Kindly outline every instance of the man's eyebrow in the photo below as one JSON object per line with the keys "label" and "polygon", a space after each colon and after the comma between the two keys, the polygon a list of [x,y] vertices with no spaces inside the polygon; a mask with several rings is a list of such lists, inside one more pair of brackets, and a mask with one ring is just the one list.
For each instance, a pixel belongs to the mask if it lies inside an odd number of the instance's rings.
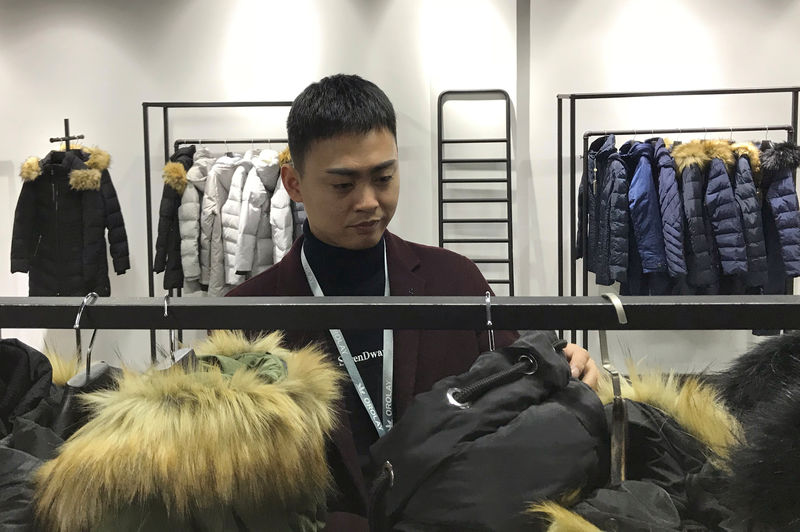
{"label": "man's eyebrow", "polygon": [[[326,169],[325,173],[346,176],[351,176],[359,174],[359,170],[351,168],[337,168],[335,167]],[[391,159],[378,164],[372,167],[367,171],[370,173],[376,173],[387,169],[395,165],[397,161],[396,159]]]}

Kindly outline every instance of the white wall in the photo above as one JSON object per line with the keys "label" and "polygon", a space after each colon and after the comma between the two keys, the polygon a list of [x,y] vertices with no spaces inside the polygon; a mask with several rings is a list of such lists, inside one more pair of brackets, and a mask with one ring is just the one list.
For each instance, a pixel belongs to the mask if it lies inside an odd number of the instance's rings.
{"label": "white wall", "polygon": [[[64,116],[71,118],[73,129],[113,154],[112,175],[127,223],[132,269],[122,277],[111,276],[114,296],[146,296],[147,280],[141,102],[146,101],[217,100],[291,100],[305,85],[329,73],[354,72],[373,80],[388,93],[396,106],[403,182],[400,205],[391,229],[408,239],[431,244],[436,243],[436,96],[445,89],[505,88],[511,95],[514,108],[515,254],[518,295],[556,295],[555,173],[556,165],[556,92],[660,90],[797,84],[800,73],[792,52],[800,42],[796,28],[800,7],[798,2],[691,1],[655,2],[637,1],[479,0],[269,0],[141,2],[28,0],[0,3],[0,177],[2,181],[0,249],[9,250],[14,207],[21,184],[17,174],[24,157],[48,153],[47,138],[60,133]],[[578,129],[760,123],[787,121],[788,97],[688,99],[668,102],[642,100],[599,104],[581,103]],[[617,356],[626,351],[681,370],[719,364],[743,350],[752,340],[749,333],[724,334],[695,333],[617,334],[610,343]],[[174,111],[171,136],[282,137],[282,117],[267,111]],[[146,332],[100,332],[97,351],[113,361],[115,351],[131,363],[145,363],[149,349]],[[4,336],[16,335],[40,348],[45,339],[65,352],[74,344],[71,331],[3,331]],[[159,200],[160,113],[151,113],[153,158],[153,213]],[[26,275],[0,275],[1,295],[26,295]],[[9,272],[8,252],[0,255],[0,271]]]}

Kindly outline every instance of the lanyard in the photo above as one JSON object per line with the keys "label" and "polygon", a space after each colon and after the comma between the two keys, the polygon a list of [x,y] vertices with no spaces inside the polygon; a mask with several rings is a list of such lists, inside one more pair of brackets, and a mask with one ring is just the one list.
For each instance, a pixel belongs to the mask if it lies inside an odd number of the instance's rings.
{"label": "lanyard", "polygon": [[[330,329],[330,333],[345,365],[346,369],[364,407],[371,419],[380,437],[384,436],[393,427],[393,403],[392,399],[393,377],[393,329],[387,329],[383,330],[383,350],[382,421],[376,410],[351,353],[340,329]],[[314,296],[321,298],[324,294],[309,264],[303,247],[301,251],[301,259],[303,268],[310,287]],[[390,295],[389,279],[385,243],[384,245],[384,255],[385,297]]]}

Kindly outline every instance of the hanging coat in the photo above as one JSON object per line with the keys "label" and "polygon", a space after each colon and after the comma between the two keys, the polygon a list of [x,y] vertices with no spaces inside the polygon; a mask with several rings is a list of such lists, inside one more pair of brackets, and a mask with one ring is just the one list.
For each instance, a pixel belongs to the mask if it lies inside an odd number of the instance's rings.
{"label": "hanging coat", "polygon": [[687,269],[684,251],[684,222],[680,192],[676,175],[675,162],[662,138],[652,139],[654,149],[655,169],[657,169],[658,193],[667,268],[671,277],[676,278],[687,275]]}
{"label": "hanging coat", "polygon": [[673,147],[672,154],[678,170],[685,220],[684,248],[686,256],[688,274],[687,278],[689,285],[695,289],[713,287],[719,280],[719,265],[709,218],[704,205],[705,173],[710,162],[701,141],[696,140]]}
{"label": "hanging coat", "polygon": [[207,179],[208,171],[216,159],[211,154],[207,148],[201,146],[194,154],[192,167],[186,172],[187,184],[181,198],[180,206],[178,210],[179,228],[181,240],[181,261],[186,291],[191,292],[202,289],[207,290],[207,284],[201,285],[200,248],[200,219],[201,207]]}
{"label": "hanging coat", "polygon": [[[629,241],[628,186],[626,169],[615,147],[615,138],[613,134],[597,139],[591,144],[587,156],[588,171],[591,178],[584,176],[583,190],[587,187],[592,191],[588,199],[593,205],[588,214],[589,225],[588,232],[588,250],[587,265],[596,275],[596,283],[602,285],[610,285],[617,281],[623,282],[627,279]],[[578,248],[582,246],[583,232],[578,237]],[[582,196],[579,195],[579,210],[582,203]]]}
{"label": "hanging coat", "polygon": [[83,148],[67,151],[51,151],[44,159],[30,158],[24,163],[20,174],[24,182],[16,207],[11,252],[11,272],[29,273],[29,296],[83,296],[93,291],[102,296],[110,295],[106,246],[106,228],[115,272],[120,276],[130,268],[126,231],[118,199],[108,171],[110,156],[100,149]]}
{"label": "hanging coat", "polygon": [[222,296],[232,287],[225,282],[225,257],[222,230],[222,207],[227,199],[234,172],[241,160],[241,156],[226,156],[219,157],[209,171],[205,192],[203,196],[200,220],[200,250],[201,284],[208,284],[208,293],[212,296]]}
{"label": "hanging coat", "polygon": [[187,185],[186,171],[192,166],[195,152],[195,145],[180,147],[170,158],[170,162],[165,165],[163,172],[164,185],[159,210],[159,220],[157,232],[156,251],[153,267],[155,273],[164,272],[163,286],[165,290],[177,289],[183,287],[183,271],[181,263],[180,239],[178,212],[181,202],[181,197]]}
{"label": "hanging coat", "polygon": [[734,177],[734,194],[740,209],[747,261],[747,272],[744,277],[746,287],[763,287],[767,280],[767,265],[761,209],[758,198],[753,175],[760,173],[759,149],[751,143],[736,143],[731,146],[736,158]]}
{"label": "hanging coat", "polygon": [[231,180],[227,198],[222,206],[221,215],[223,246],[224,256],[225,284],[233,286],[239,284],[245,280],[244,275],[238,275],[236,269],[236,261],[237,247],[241,221],[240,216],[242,208],[244,184],[252,168],[252,159],[258,155],[257,151],[247,151],[235,167]]}
{"label": "hanging coat", "polygon": [[647,142],[628,141],[621,147],[619,153],[625,165],[629,177],[628,206],[630,217],[629,244],[629,262],[627,280],[620,289],[622,294],[635,295],[666,294],[669,286],[668,278],[665,273],[667,268],[662,224],[657,190],[653,177],[653,146]]}
{"label": "hanging coat", "polygon": [[277,264],[288,253],[292,246],[294,227],[291,206],[291,199],[281,180],[278,180],[276,189],[271,199],[269,218],[272,232],[272,238],[274,245],[274,260]]}
{"label": "hanging coat", "polygon": [[274,263],[274,246],[270,221],[270,209],[272,196],[280,179],[280,168],[277,152],[265,148],[253,161],[253,165],[246,179],[243,191],[238,239],[236,247],[235,261],[236,273],[253,276],[265,270]]}
{"label": "hanging coat", "polygon": [[739,205],[736,201],[729,173],[734,164],[734,156],[729,142],[724,140],[709,140],[704,142],[704,148],[710,161],[708,169],[707,183],[704,196],[704,202],[709,214],[715,240],[719,254],[722,273],[726,275],[744,275],[747,271],[747,260],[742,223],[742,215]]}
{"label": "hanging coat", "polygon": [[800,148],[789,142],[780,143],[762,142],[760,159],[762,172],[759,187],[762,199],[762,210],[769,275],[765,293],[772,294],[785,293],[785,284],[787,279],[800,275],[800,214],[798,210],[798,200],[792,172],[800,163]]}

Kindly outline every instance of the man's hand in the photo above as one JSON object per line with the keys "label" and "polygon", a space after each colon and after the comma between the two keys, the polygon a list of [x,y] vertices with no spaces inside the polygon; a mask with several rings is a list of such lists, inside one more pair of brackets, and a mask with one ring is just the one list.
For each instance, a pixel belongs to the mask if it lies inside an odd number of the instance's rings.
{"label": "man's hand", "polygon": [[597,366],[590,356],[588,351],[576,344],[568,343],[563,351],[570,365],[572,377],[578,378],[592,388],[596,390],[599,374]]}

